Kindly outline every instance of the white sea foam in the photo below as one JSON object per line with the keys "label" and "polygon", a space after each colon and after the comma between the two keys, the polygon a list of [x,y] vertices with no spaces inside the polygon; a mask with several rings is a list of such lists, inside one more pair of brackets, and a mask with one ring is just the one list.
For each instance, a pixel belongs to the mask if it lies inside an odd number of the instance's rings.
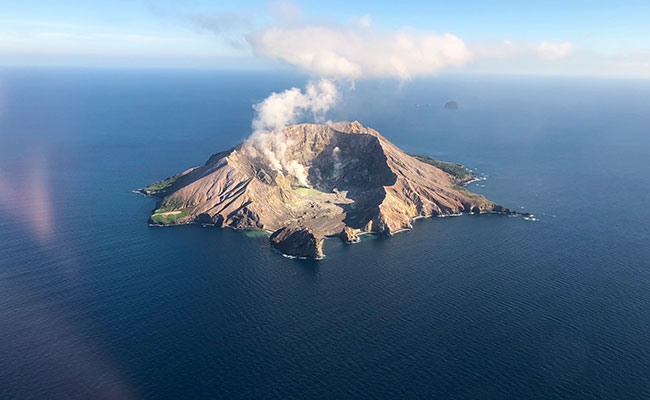
{"label": "white sea foam", "polygon": [[138,190],[133,190],[130,192],[134,193],[139,194],[145,197],[149,197],[146,194]]}
{"label": "white sea foam", "polygon": [[[439,218],[451,217],[455,217],[462,216],[462,213],[457,213],[455,214],[442,214],[435,216]],[[472,214],[471,212],[470,214]]]}

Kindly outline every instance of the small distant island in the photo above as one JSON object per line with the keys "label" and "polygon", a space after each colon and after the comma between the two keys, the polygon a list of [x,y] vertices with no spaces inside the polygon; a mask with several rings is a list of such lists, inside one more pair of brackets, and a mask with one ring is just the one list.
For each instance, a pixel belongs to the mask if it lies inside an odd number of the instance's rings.
{"label": "small distant island", "polygon": [[458,102],[452,101],[448,101],[450,102],[445,103],[444,107],[447,109],[453,110],[457,110],[459,107],[457,103]]}
{"label": "small distant island", "polygon": [[[173,225],[195,223],[245,230],[269,231],[271,245],[284,255],[316,259],[323,258],[322,240],[327,237],[338,237],[348,243],[356,243],[360,234],[369,233],[393,234],[412,228],[412,220],[423,217],[456,215],[464,212],[481,213],[518,214],[467,190],[463,185],[475,178],[461,165],[436,160],[426,155],[408,154],[396,147],[376,131],[357,122],[344,121],[325,125],[309,124],[293,125],[265,135],[280,135],[261,151],[250,139],[229,150],[212,155],[203,166],[192,168],[138,190],[141,194],[158,197],[158,203],[149,220],[152,225]],[[284,158],[281,163],[274,159],[268,154],[279,154]],[[283,143],[279,153],[272,143]]]}

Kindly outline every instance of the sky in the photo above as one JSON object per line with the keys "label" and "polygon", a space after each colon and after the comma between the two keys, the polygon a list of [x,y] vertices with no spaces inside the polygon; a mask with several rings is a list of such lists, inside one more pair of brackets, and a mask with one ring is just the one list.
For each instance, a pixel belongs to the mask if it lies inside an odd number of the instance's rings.
{"label": "sky", "polygon": [[165,68],[250,69],[292,68],[317,76],[360,78],[389,76],[407,80],[418,76],[453,73],[650,76],[650,1],[571,0],[534,2],[497,0],[489,1],[346,1],[342,0],[285,2],[269,1],[216,1],[194,0],[181,1],[125,0],[98,1],[48,0],[0,0],[0,66],[55,66]]}

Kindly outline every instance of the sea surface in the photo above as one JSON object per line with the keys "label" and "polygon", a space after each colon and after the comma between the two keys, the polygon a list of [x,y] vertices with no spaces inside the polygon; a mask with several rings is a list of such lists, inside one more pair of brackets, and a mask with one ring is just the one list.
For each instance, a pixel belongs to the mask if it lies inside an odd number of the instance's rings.
{"label": "sea surface", "polygon": [[[650,81],[600,78],[449,76],[407,82],[371,81],[341,82],[342,100],[326,118],[356,120],[374,128],[404,150],[464,164],[489,178],[468,187],[507,207],[533,213],[539,222],[505,216],[473,215],[417,220],[414,230],[391,237],[367,236],[356,246],[327,239],[324,261],[288,259],[270,249],[267,237],[194,225],[160,228],[146,225],[155,201],[131,191],[203,162],[213,153],[229,148],[249,135],[254,104],[272,92],[305,85],[308,77],[288,73],[142,70],[4,69],[0,71],[0,399],[591,399],[650,399]],[[450,99],[459,103],[458,111],[442,108]]]}

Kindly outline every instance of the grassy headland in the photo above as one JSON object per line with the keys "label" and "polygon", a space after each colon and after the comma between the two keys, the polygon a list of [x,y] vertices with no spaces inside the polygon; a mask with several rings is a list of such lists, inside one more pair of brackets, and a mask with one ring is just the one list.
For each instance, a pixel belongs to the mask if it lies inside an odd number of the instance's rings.
{"label": "grassy headland", "polygon": [[190,215],[184,210],[179,211],[174,211],[163,213],[154,213],[151,217],[151,221],[156,224],[166,225],[171,224],[175,224],[181,219]]}
{"label": "grassy headland", "polygon": [[168,203],[155,210],[150,218],[152,223],[165,225],[178,223],[177,222],[181,219],[186,217],[190,214],[184,209],[180,209],[181,205],[173,203]]}
{"label": "grassy headland", "polygon": [[173,184],[177,179],[184,174],[177,174],[169,177],[161,181],[155,182],[144,188],[139,190],[142,193],[148,196],[152,195],[160,197],[164,196],[166,192]]}
{"label": "grassy headland", "polygon": [[459,180],[459,183],[467,182],[473,179],[473,177],[470,171],[461,165],[453,163],[441,161],[434,159],[426,155],[408,154],[411,156],[422,162],[432,165],[437,168],[442,170],[447,173],[455,177]]}

